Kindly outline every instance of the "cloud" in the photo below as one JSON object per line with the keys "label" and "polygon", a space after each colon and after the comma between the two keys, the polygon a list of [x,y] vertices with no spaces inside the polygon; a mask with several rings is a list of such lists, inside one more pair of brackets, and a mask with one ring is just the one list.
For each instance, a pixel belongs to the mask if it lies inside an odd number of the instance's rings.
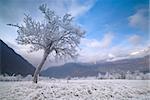
{"label": "cloud", "polygon": [[131,56],[135,56],[148,55],[150,54],[150,47],[148,47],[144,48],[142,50],[142,48],[138,50],[136,50],[130,53],[129,55]]}
{"label": "cloud", "polygon": [[107,32],[101,40],[91,39],[85,39],[81,41],[81,51],[79,51],[80,56],[79,57],[78,61],[81,62],[91,62],[95,63],[97,61],[108,61],[124,59],[140,57],[144,56],[148,54],[148,50],[150,50],[147,44],[142,44],[141,46],[142,41],[142,37],[136,34],[133,35],[128,38],[125,38],[124,41],[129,41],[126,43],[131,43],[132,45],[124,43],[118,43],[112,46],[111,45],[115,36],[114,35],[113,33],[109,32],[108,34]]}
{"label": "cloud", "polygon": [[129,20],[129,25],[132,27],[140,29],[147,32],[148,30],[148,23],[149,19],[148,21],[148,15],[149,13],[148,8],[141,8],[143,9],[138,9],[136,13],[132,15],[128,18]]}
{"label": "cloud", "polygon": [[62,16],[66,13],[71,13],[75,18],[87,12],[92,8],[96,1],[97,0],[87,0],[83,2],[82,2],[79,0],[36,0],[38,1],[30,0],[11,0],[4,0],[0,1],[0,12],[4,13],[2,14],[0,14],[0,26],[1,30],[0,31],[2,40],[4,38],[5,38],[4,34],[8,34],[12,36],[12,39],[15,39],[17,34],[16,30],[15,28],[11,28],[6,25],[7,24],[11,23],[14,24],[21,24],[23,21],[24,13],[30,14],[34,19],[38,20],[42,20],[44,18],[38,9],[38,7],[42,4],[47,4],[48,8],[55,11],[58,15]]}
{"label": "cloud", "polygon": [[128,40],[132,45],[136,45],[135,46],[140,44],[142,39],[141,36],[135,34],[131,36],[130,36]]}
{"label": "cloud", "polygon": [[113,34],[114,33],[109,33],[111,32],[107,33],[106,33],[102,39],[102,40],[91,39],[87,39],[87,38],[82,39],[81,44],[81,45],[91,48],[106,48],[110,46],[114,37]]}
{"label": "cloud", "polygon": [[109,47],[112,42],[113,38],[114,38],[113,33],[109,33],[111,32],[107,33],[101,41],[101,46],[102,48],[106,48]]}
{"label": "cloud", "polygon": [[[69,7],[68,6],[69,11],[68,12],[70,13],[74,16],[78,16],[83,14],[92,8],[93,5],[95,4],[96,0],[87,0],[83,3],[81,3],[77,0],[68,0],[73,2],[70,2]],[[68,1],[67,0],[67,2],[68,2]]]}
{"label": "cloud", "polygon": [[83,2],[82,2],[79,0],[39,0],[35,1],[29,0],[20,0],[22,1],[15,0],[11,1],[13,0],[7,0],[3,1],[0,1],[0,5],[1,7],[0,11],[4,13],[0,15],[0,20],[3,21],[8,21],[6,22],[11,21],[12,22],[19,20],[17,19],[21,20],[23,16],[24,13],[28,13],[34,16],[35,17],[40,15],[38,11],[38,7],[42,4],[47,4],[49,9],[56,11],[56,13],[62,16],[62,15],[66,13],[70,13],[75,17],[76,17],[83,14],[92,8],[96,1],[97,0],[87,0]]}
{"label": "cloud", "polygon": [[56,13],[62,16],[63,15],[66,13],[68,13],[72,15],[73,17],[77,17],[85,13],[91,9],[94,5],[96,2],[96,0],[87,0],[83,2],[82,2],[79,0],[51,0],[44,3],[47,3],[49,8],[52,10],[56,11]]}
{"label": "cloud", "polygon": [[99,60],[105,59],[109,57],[110,58],[114,57],[114,55],[110,53],[109,52],[110,45],[111,45],[114,38],[114,34],[110,32],[106,33],[105,33],[103,38],[101,40],[93,39],[88,39],[86,38],[82,39],[81,44],[81,51],[79,51],[79,56],[80,54],[79,59],[79,61],[88,62],[93,62]]}

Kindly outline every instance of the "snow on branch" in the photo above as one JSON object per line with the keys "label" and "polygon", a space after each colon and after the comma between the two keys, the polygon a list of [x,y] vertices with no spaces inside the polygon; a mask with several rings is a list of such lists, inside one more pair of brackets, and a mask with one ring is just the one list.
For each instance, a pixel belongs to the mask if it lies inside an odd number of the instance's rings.
{"label": "snow on branch", "polygon": [[33,20],[31,16],[25,14],[24,21],[25,22],[21,25],[8,24],[9,26],[13,26],[18,28],[17,33],[18,31],[18,36],[16,40],[17,40],[18,44],[25,45],[31,45],[31,51],[37,51],[41,49],[43,49],[45,54],[46,53],[49,54],[53,53],[53,55],[57,58],[71,57],[72,58],[77,56],[77,48],[80,42],[80,39],[84,36],[85,32],[83,29],[82,31],[80,27],[73,24],[73,18],[70,14],[66,14],[62,17],[59,16],[55,14],[55,12],[51,10],[44,4],[39,7],[40,11],[44,14],[44,19],[45,17],[46,21],[37,21]]}

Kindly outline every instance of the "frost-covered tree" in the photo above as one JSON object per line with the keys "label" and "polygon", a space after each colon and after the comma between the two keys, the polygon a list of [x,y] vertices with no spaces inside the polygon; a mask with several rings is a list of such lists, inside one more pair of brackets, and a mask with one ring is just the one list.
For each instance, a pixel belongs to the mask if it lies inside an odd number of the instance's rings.
{"label": "frost-covered tree", "polygon": [[68,84],[70,79],[71,81],[71,77],[69,75],[67,78],[66,76],[67,82]]}
{"label": "frost-covered tree", "polygon": [[112,74],[111,74],[108,72],[106,72],[104,76],[104,79],[112,79],[113,78]]}
{"label": "frost-covered tree", "polygon": [[138,70],[137,70],[135,71],[134,71],[133,75],[134,79],[139,80],[145,79],[144,78],[144,74]]}
{"label": "frost-covered tree", "polygon": [[77,57],[77,48],[80,42],[80,39],[84,36],[85,32],[86,31],[81,30],[81,28],[73,23],[73,18],[70,14],[66,14],[62,17],[59,17],[59,16],[55,14],[55,12],[50,10],[45,4],[44,4],[39,7],[39,8],[42,13],[43,13],[45,20],[40,22],[38,21],[33,20],[29,15],[25,15],[24,22],[24,24],[20,25],[8,24],[8,25],[17,27],[18,28],[17,33],[18,31],[17,43],[23,45],[30,45],[31,47],[31,52],[33,51],[37,51],[42,49],[44,51],[43,58],[41,62],[37,68],[34,74],[33,82],[36,83],[37,83],[38,76],[42,67],[46,60],[48,56],[52,56],[56,59],[60,59],[71,58]]}
{"label": "frost-covered tree", "polygon": [[133,79],[133,76],[131,72],[130,71],[126,71],[128,72],[125,74],[125,79]]}
{"label": "frost-covered tree", "polygon": [[105,77],[100,73],[98,73],[97,78],[99,79],[103,79]]}

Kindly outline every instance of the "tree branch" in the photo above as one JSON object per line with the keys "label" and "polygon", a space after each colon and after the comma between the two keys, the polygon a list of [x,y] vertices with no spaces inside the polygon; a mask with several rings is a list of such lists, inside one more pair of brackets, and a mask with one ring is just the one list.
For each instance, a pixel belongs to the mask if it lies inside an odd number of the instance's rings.
{"label": "tree branch", "polygon": [[5,25],[12,26],[16,27],[21,28],[19,25],[9,24],[7,24]]}

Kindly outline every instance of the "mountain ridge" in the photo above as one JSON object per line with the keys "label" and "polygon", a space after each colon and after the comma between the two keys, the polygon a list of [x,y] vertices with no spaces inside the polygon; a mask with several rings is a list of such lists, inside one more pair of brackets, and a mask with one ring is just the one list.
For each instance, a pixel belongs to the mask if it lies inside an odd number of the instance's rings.
{"label": "mountain ridge", "polygon": [[0,58],[1,56],[0,62],[1,60],[0,67],[0,73],[2,74],[6,74],[11,75],[16,74],[14,75],[21,74],[23,76],[25,76],[29,74],[33,74],[35,69],[36,68],[20,55],[18,54],[10,47],[0,39],[0,48],[1,46],[0,53]]}
{"label": "mountain ridge", "polygon": [[95,76],[99,73],[101,73],[103,74],[107,72],[114,73],[112,72],[121,73],[126,73],[128,71],[134,72],[134,71],[138,70],[144,73],[149,72],[149,60],[150,56],[148,55],[143,57],[138,58],[126,59],[114,61],[108,62],[97,62],[96,64],[88,63],[67,63],[63,65],[58,66],[54,66],[42,71],[41,74],[42,76],[46,76],[58,78],[64,78],[68,76],[75,77],[82,77],[91,76]]}

